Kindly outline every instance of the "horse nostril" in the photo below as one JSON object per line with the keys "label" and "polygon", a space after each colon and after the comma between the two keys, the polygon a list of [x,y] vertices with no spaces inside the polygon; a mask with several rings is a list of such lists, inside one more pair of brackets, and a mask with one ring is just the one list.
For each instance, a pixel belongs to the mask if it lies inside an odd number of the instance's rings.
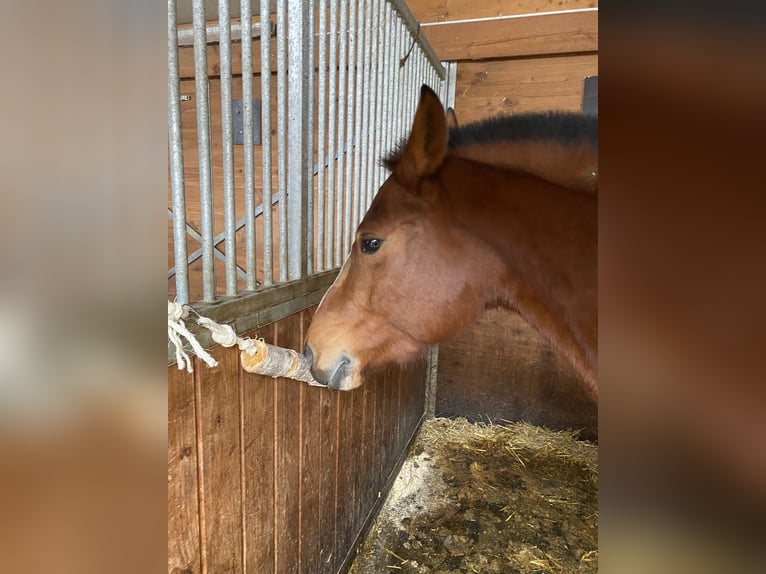
{"label": "horse nostril", "polygon": [[306,345],[304,351],[304,355],[309,366],[313,366],[313,353],[309,345]]}

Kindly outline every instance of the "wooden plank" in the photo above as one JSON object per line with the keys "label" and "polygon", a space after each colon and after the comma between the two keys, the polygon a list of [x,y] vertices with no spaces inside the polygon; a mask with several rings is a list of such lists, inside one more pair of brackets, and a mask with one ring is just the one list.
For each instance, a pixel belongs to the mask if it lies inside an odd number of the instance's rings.
{"label": "wooden plank", "polygon": [[376,384],[379,388],[375,413],[375,423],[376,435],[375,439],[376,451],[375,465],[377,473],[376,480],[376,489],[380,491],[388,476],[392,454],[392,438],[391,433],[393,425],[391,404],[393,379],[397,376],[394,367],[389,366],[384,370],[380,379]]}
{"label": "wooden plank", "polygon": [[338,442],[338,460],[336,522],[336,551],[334,569],[340,567],[353,542],[355,522],[355,503],[356,491],[355,476],[358,468],[356,430],[355,420],[359,403],[360,389],[352,391],[338,393],[338,420],[337,424]]}
{"label": "wooden plank", "polygon": [[377,498],[377,477],[376,466],[380,462],[375,460],[377,448],[375,433],[375,412],[378,382],[379,383],[381,373],[366,382],[363,386],[362,401],[362,424],[358,427],[360,439],[359,458],[361,463],[358,470],[359,480],[359,492],[357,512],[357,532],[363,527],[371,508]]}
{"label": "wooden plank", "polygon": [[[272,571],[274,566],[274,555],[275,437],[275,419],[274,406],[277,381],[271,377],[259,376],[245,371],[240,367],[242,386],[243,482],[243,511],[245,572],[252,574]],[[273,324],[256,332],[245,334],[251,337],[260,336],[268,343],[274,343],[275,325]]]}
{"label": "wooden plank", "polygon": [[318,482],[312,486],[319,489],[319,518],[320,522],[319,545],[319,572],[330,574],[335,574],[336,548],[336,514],[338,475],[337,421],[339,398],[340,393],[327,390],[322,390],[320,397],[320,427],[319,431],[321,455],[321,468],[319,472]]}
{"label": "wooden plank", "polygon": [[408,0],[407,4],[418,21],[422,23],[439,22],[454,20],[503,16],[541,12],[595,7],[599,3],[595,0],[483,0],[479,2],[475,0]]}
{"label": "wooden plank", "polygon": [[[292,380],[279,378],[276,385],[275,412],[276,421],[275,432],[276,463],[275,470],[275,538],[276,542],[275,555],[275,573],[298,573],[300,550],[301,468],[301,407],[303,384]],[[293,315],[284,319],[277,324],[275,343],[280,346],[297,349],[301,342],[301,315]]]}
{"label": "wooden plank", "polygon": [[[320,491],[319,486],[324,467],[322,447],[323,441],[321,421],[322,413],[322,397],[333,392],[328,389],[301,384],[302,399],[301,404],[301,494],[299,573],[314,574],[320,571],[320,534],[322,527],[320,520]],[[313,314],[313,309],[300,313],[301,327],[301,339],[297,349],[302,350],[304,346],[305,336]]]}
{"label": "wooden plank", "polygon": [[583,81],[585,77],[598,74],[598,55],[586,55],[554,56],[543,58],[460,63],[457,72],[455,106],[459,122],[464,124],[498,114],[553,110],[580,111],[583,94]]}
{"label": "wooden plank", "polygon": [[213,353],[220,363],[217,367],[209,368],[202,360],[194,359],[195,379],[197,390],[202,460],[201,470],[204,514],[205,568],[208,572],[242,572],[243,559],[242,544],[240,428],[238,367],[238,350],[234,348],[217,348]]}
{"label": "wooden plank", "polygon": [[582,438],[596,439],[598,430],[598,405],[589,397],[581,380],[568,364],[553,349],[549,342],[516,313],[501,309],[493,309],[486,312],[473,324],[452,340],[441,344],[438,368],[437,416],[464,416],[472,420],[523,420],[552,429],[583,429]]}
{"label": "wooden plank", "polygon": [[201,572],[201,558],[199,526],[196,425],[193,375],[184,370],[180,372],[176,367],[168,368],[168,572],[194,574]]}
{"label": "wooden plank", "polygon": [[459,21],[423,25],[422,29],[440,59],[446,61],[458,61],[588,52],[598,51],[598,9],[587,9],[582,11],[558,13],[539,13],[521,17],[511,16],[475,21]]}

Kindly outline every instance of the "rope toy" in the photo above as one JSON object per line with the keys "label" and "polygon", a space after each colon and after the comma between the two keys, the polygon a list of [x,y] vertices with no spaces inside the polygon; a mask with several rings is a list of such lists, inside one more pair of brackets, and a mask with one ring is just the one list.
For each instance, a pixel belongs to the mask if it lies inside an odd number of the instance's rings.
{"label": "rope toy", "polygon": [[305,382],[312,386],[324,386],[316,381],[311,373],[309,364],[305,357],[296,351],[268,344],[261,339],[249,339],[238,337],[231,325],[221,325],[211,319],[200,316],[191,307],[168,301],[168,338],[175,347],[178,370],[186,368],[189,373],[193,372],[192,362],[183,347],[182,337],[188,341],[196,355],[210,367],[216,367],[218,363],[200,344],[184,323],[191,311],[198,315],[197,323],[208,330],[215,342],[225,347],[239,346],[240,352],[240,361],[244,370],[251,373],[270,376],[274,378],[283,377]]}

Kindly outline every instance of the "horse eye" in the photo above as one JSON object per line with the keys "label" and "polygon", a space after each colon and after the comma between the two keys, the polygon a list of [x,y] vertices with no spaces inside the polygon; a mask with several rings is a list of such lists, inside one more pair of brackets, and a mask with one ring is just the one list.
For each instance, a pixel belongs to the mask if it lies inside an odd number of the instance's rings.
{"label": "horse eye", "polygon": [[362,253],[369,254],[375,253],[382,246],[383,240],[376,238],[366,238],[361,240],[361,249]]}

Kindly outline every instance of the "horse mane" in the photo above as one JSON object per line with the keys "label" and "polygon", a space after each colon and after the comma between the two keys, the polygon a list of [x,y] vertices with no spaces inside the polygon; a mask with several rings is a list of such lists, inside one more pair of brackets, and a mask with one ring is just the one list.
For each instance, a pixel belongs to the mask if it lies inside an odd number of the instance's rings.
{"label": "horse mane", "polygon": [[[548,111],[494,116],[463,125],[449,130],[448,148],[454,149],[499,142],[554,142],[567,147],[585,146],[598,150],[598,117],[574,112]],[[392,151],[381,159],[381,165],[392,171],[400,160],[407,138],[405,137]]]}
{"label": "horse mane", "polygon": [[464,125],[450,131],[448,147],[455,148],[497,142],[528,142],[537,141],[554,142],[567,146],[587,145],[596,149],[598,145],[598,120],[597,116],[561,111],[542,112],[495,116]]}

